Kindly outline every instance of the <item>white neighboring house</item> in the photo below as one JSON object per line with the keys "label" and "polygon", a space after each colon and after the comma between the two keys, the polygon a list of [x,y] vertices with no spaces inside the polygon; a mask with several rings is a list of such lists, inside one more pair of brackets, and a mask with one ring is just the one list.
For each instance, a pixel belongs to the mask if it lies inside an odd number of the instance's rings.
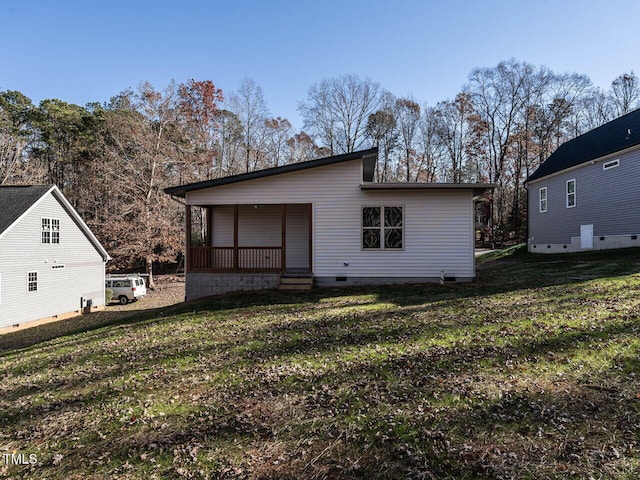
{"label": "white neighboring house", "polygon": [[[412,282],[469,281],[475,277],[474,245],[475,241],[474,198],[494,186],[485,184],[406,183],[379,183],[373,181],[378,151],[373,149],[303,162],[166,189],[167,193],[186,202],[186,300],[232,291],[292,286],[306,278],[311,285],[326,286]],[[196,232],[191,228],[193,207],[200,207],[204,214]]]}
{"label": "white neighboring house", "polygon": [[0,329],[38,320],[60,319],[79,313],[85,309],[95,309],[103,307],[105,302],[105,264],[111,258],[74,209],[55,185],[38,186],[0,186]]}

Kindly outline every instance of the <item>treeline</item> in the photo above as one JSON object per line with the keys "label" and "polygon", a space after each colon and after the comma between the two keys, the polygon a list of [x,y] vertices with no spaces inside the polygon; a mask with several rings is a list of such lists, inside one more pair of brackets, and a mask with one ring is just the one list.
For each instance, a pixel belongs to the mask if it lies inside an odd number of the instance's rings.
{"label": "treeline", "polygon": [[0,91],[0,184],[57,184],[113,256],[112,268],[130,268],[134,262],[176,261],[183,248],[184,208],[162,192],[165,187],[378,146],[380,155],[376,178],[381,181],[489,182],[498,184],[491,204],[497,242],[524,239],[526,212],[524,180],[559,144],[636,108],[640,95],[638,80],[633,71],[616,77],[607,92],[595,87],[586,75],[553,73],[549,69],[511,60],[490,68],[475,68],[457,97],[429,106],[411,98],[396,97],[374,81],[350,75],[327,79],[311,86],[306,99],[298,104],[304,129],[296,132],[287,118],[271,116],[260,87],[250,79],[244,80],[237,91],[226,95],[210,81],[173,82],[161,91],[148,83],[119,94],[104,104],[75,105],[59,100],[45,100],[36,105],[19,91]]}

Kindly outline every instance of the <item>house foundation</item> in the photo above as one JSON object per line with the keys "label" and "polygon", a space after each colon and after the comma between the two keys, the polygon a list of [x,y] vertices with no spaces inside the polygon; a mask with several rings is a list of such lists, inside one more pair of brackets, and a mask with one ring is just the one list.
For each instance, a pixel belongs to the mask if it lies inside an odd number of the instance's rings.
{"label": "house foundation", "polygon": [[187,301],[209,296],[232,292],[258,290],[270,289],[274,289],[278,287],[280,280],[280,273],[187,273],[186,283],[185,300]]}

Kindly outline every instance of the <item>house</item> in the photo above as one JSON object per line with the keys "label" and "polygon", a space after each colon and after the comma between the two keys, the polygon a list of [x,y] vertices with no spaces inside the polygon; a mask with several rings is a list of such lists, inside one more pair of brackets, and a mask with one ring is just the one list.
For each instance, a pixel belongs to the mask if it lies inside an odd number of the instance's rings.
{"label": "house", "polygon": [[528,251],[540,253],[553,253],[640,246],[640,183],[640,110],[636,110],[601,126],[561,145],[526,181],[528,193]]}
{"label": "house", "polygon": [[38,320],[61,319],[80,312],[84,309],[94,309],[105,306],[105,264],[110,257],[57,187],[47,186],[0,186],[0,330]]}
{"label": "house", "polygon": [[[475,277],[474,244],[474,197],[493,186],[482,184],[374,183],[374,172],[377,161],[377,148],[329,157],[169,188],[164,191],[186,204],[186,300],[232,291],[261,289],[308,282],[320,286],[397,283],[401,282],[470,281]],[[192,229],[194,207],[204,212],[198,226],[205,234],[197,235]]]}

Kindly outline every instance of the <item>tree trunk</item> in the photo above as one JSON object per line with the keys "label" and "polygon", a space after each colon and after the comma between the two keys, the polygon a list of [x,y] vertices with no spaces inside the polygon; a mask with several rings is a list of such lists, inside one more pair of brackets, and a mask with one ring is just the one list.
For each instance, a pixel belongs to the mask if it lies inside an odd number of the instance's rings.
{"label": "tree trunk", "polygon": [[155,286],[153,274],[153,260],[149,257],[148,257],[144,260],[146,260],[146,271],[148,275],[148,283],[147,287],[151,290],[155,290]]}

